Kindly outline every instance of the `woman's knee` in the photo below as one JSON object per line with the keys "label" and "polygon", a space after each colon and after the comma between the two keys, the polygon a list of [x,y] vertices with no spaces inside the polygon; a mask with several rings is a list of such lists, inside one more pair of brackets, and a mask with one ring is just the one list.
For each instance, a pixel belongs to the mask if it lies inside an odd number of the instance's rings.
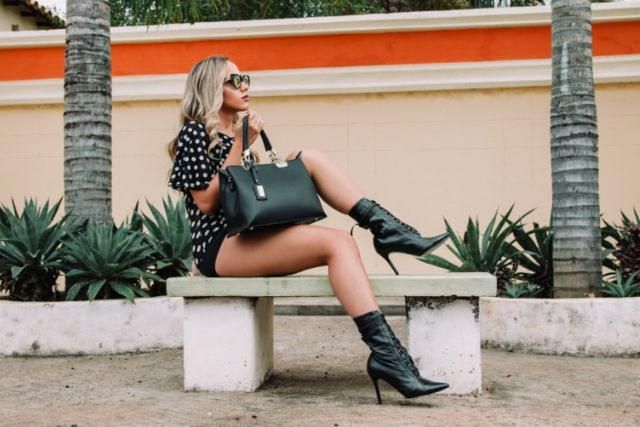
{"label": "woman's knee", "polygon": [[328,236],[327,243],[327,254],[329,257],[334,256],[344,256],[348,254],[352,254],[359,255],[359,250],[355,240],[347,231],[338,229],[332,229]]}

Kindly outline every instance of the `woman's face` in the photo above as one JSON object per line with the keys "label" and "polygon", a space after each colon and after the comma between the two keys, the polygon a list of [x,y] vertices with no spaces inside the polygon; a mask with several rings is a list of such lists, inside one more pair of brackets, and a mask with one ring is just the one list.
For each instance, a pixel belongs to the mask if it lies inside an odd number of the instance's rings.
{"label": "woman's face", "polygon": [[[249,88],[246,82],[242,81],[240,88],[236,88],[231,81],[223,83],[223,103],[222,108],[233,112],[249,110]],[[227,61],[227,68],[225,80],[228,80],[231,74],[241,74],[236,64],[231,61]]]}

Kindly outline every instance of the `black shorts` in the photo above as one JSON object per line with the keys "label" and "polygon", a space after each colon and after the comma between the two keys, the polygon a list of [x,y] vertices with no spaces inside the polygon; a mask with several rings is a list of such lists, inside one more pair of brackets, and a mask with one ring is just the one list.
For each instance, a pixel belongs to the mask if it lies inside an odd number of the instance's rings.
{"label": "black shorts", "polygon": [[197,265],[199,271],[204,275],[208,277],[220,277],[215,270],[215,261],[223,240],[226,238],[226,231],[219,233],[215,235],[211,242],[207,246],[205,252],[203,256],[203,265]]}

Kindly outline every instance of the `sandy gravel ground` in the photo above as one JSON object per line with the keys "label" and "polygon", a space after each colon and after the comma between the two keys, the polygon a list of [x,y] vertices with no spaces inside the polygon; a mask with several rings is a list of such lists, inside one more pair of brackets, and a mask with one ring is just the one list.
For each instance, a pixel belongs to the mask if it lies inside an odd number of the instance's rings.
{"label": "sandy gravel ground", "polygon": [[[275,373],[256,393],[210,393],[182,391],[182,354],[180,350],[110,356],[39,358],[0,358],[0,423],[7,425],[244,425],[340,426],[355,425],[411,426],[416,425],[582,425],[640,425],[640,359],[563,357],[512,353],[493,350],[483,350],[483,370],[484,392],[478,397],[454,397],[437,394],[407,400],[381,380],[383,405],[377,405],[374,388],[364,368],[368,349],[360,339],[353,322],[348,316],[275,316]],[[404,319],[399,316],[387,316],[398,337],[404,337]]]}

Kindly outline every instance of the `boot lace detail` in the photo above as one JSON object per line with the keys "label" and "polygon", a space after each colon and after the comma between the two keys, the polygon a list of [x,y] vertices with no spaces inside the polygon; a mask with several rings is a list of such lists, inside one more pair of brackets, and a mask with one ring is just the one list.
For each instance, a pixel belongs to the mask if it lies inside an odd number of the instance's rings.
{"label": "boot lace detail", "polygon": [[418,377],[420,377],[420,374],[412,358],[408,352],[405,348],[397,338],[388,324],[383,313],[382,317],[386,326],[387,331],[392,338],[395,346],[398,350],[407,367]]}
{"label": "boot lace detail", "polygon": [[402,221],[385,208],[376,202],[374,202],[376,206],[386,213],[388,216],[398,223],[403,227],[409,230],[417,235],[421,235],[420,234],[418,230]]}

